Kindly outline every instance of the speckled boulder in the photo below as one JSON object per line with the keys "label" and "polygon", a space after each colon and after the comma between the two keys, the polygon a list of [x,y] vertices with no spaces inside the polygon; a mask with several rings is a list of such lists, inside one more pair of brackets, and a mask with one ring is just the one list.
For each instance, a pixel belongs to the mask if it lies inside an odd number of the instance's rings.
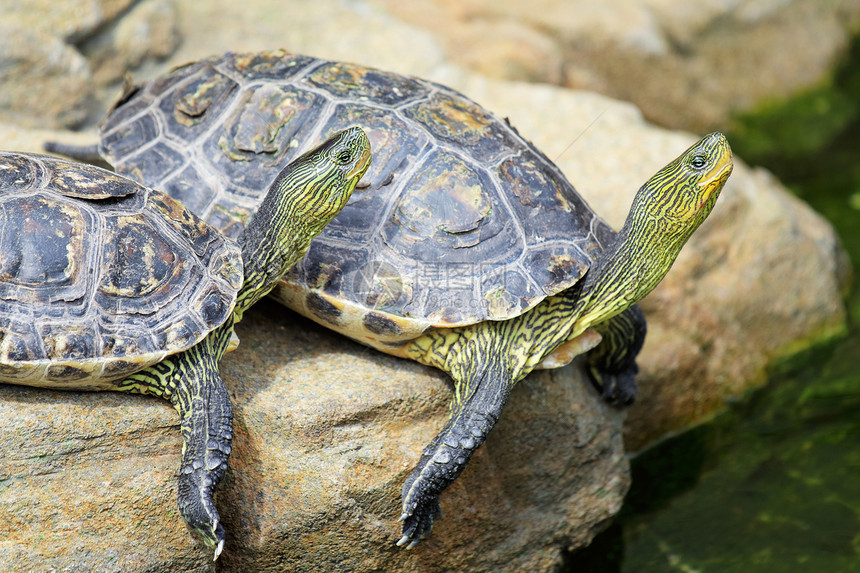
{"label": "speckled boulder", "polygon": [[[239,326],[241,346],[223,361],[223,373],[235,405],[235,434],[231,468],[216,498],[228,536],[219,571],[449,570],[550,571],[560,562],[562,550],[584,545],[618,510],[630,481],[620,433],[624,415],[603,404],[575,367],[533,375],[513,392],[506,414],[462,476],[443,496],[443,516],[430,539],[411,552],[397,547],[400,486],[424,446],[444,423],[451,391],[442,373],[370,351],[302,319],[270,300],[254,307]],[[52,392],[0,385],[0,565],[6,571],[25,571],[44,564],[71,571],[210,571],[212,554],[196,540],[175,509],[176,473],[181,445],[177,415],[166,402],[139,396]]]}
{"label": "speckled boulder", "polygon": [[369,0],[373,4],[434,35],[453,61],[489,76],[507,79],[546,82],[599,92],[635,103],[649,119],[665,126],[705,132],[726,125],[734,111],[748,111],[758,105],[826,82],[836,61],[847,49],[852,36],[860,30],[860,3],[855,0],[710,1],[666,0],[545,0],[526,2],[515,0],[463,0],[456,2],[437,0]]}

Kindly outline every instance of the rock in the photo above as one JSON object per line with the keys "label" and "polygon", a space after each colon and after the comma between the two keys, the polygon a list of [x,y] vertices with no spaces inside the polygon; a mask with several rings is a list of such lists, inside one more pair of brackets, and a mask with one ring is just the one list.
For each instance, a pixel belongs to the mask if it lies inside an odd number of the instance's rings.
{"label": "rock", "polygon": [[167,402],[156,399],[112,393],[62,393],[0,384],[0,414],[3,420],[0,437],[0,563],[4,571],[208,571],[211,557],[200,549],[176,509],[176,477],[181,445],[177,415]]}
{"label": "rock", "polygon": [[[319,57],[361,63],[399,72],[428,76],[436,70],[450,65],[440,44],[428,31],[406,23],[365,2],[344,2],[340,0],[319,0],[291,5],[286,10],[284,2],[277,0],[253,0],[245,3],[232,0],[210,0],[204,3],[192,0],[176,0],[183,43],[167,63],[170,67],[229,51],[260,51],[281,48],[297,53],[307,53]],[[162,72],[163,68],[139,77],[145,79]]]}
{"label": "rock", "polygon": [[[621,432],[623,414],[604,405],[574,366],[531,377],[516,389],[503,419],[456,483],[443,496],[443,515],[430,539],[411,552],[397,548],[400,487],[424,446],[444,423],[451,391],[442,373],[367,350],[266,301],[250,311],[239,328],[240,348],[225,359],[222,370],[235,404],[235,437],[230,470],[216,499],[229,537],[219,564],[219,571],[349,570],[453,570],[550,571],[560,562],[562,549],[584,545],[620,507],[629,479]],[[114,571],[210,571],[211,555],[189,531],[176,510],[176,477],[181,446],[177,416],[167,402],[138,396],[57,392],[0,385],[0,563],[6,571],[29,570],[47,564],[61,570]]]}
{"label": "rock", "polygon": [[[618,509],[629,482],[621,444],[620,413],[603,405],[575,367],[533,376],[515,390],[502,420],[456,483],[443,494],[443,518],[436,523],[432,537],[410,552],[396,547],[402,482],[419,458],[422,448],[444,424],[451,395],[449,383],[440,372],[374,352],[329,333],[269,302],[240,333],[243,345],[224,365],[240,421],[234,446],[231,479],[221,498],[225,525],[234,535],[225,550],[224,565],[227,570],[279,571],[292,569],[361,571],[392,570],[450,571],[455,570],[549,571],[560,562],[562,549],[586,543]],[[278,566],[270,565],[276,554]]]}
{"label": "rock", "polygon": [[59,2],[52,0],[31,0],[19,1],[3,1],[2,8],[4,19],[15,22],[24,29],[37,29],[45,31],[65,42],[74,44],[92,35],[107,22],[111,21],[128,9],[137,0],[66,0]]}
{"label": "rock", "polygon": [[180,43],[176,8],[172,0],[147,0],[138,2],[119,20],[113,22],[103,31],[81,44],[81,50],[87,58],[94,72],[94,79],[97,84],[104,85],[121,80],[126,73],[137,68],[147,60],[163,60],[172,54]]}
{"label": "rock", "polygon": [[179,41],[174,0],[75,0],[60,3],[35,0],[26,2],[13,2],[9,9],[3,4],[4,19],[0,26],[0,112],[0,121],[13,122],[23,126],[42,128],[76,127],[86,122],[92,112],[100,116],[115,97],[116,87],[112,88],[108,97],[99,87],[121,79],[126,72],[151,59],[163,59],[173,52]]}
{"label": "rock", "polygon": [[[679,0],[613,0],[602,2],[559,0],[520,2],[516,0],[415,1],[369,0],[406,21],[434,33],[453,61],[499,78],[537,80],[596,91],[635,103],[649,119],[668,127],[705,131],[726,126],[733,112],[747,111],[766,101],[810,88],[829,78],[836,59],[846,51],[850,38],[860,28],[860,3],[855,0],[802,0],[741,2],[729,0],[702,3]],[[525,46],[514,58],[516,65],[510,65],[510,55]],[[562,71],[546,63],[562,61]],[[526,35],[541,39],[522,42]]]}
{"label": "rock", "polygon": [[94,96],[91,73],[86,61],[76,50],[42,30],[22,27],[13,21],[0,22],[0,105],[0,121],[12,122],[29,127],[43,127],[73,126],[81,123],[87,116],[89,102]]}

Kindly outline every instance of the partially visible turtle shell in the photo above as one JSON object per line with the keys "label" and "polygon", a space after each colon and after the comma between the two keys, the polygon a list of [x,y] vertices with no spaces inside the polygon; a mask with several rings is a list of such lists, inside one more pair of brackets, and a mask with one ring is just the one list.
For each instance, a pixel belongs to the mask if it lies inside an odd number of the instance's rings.
{"label": "partially visible turtle shell", "polygon": [[282,165],[336,131],[357,124],[369,134],[374,154],[373,164],[348,205],[322,233],[276,295],[307,315],[350,336],[373,343],[405,341],[430,327],[449,327],[514,317],[547,297],[576,283],[614,232],[591,210],[553,163],[505,122],[457,92],[428,81],[369,68],[279,52],[252,54],[228,54],[187,65],[129,92],[117,104],[102,126],[101,152],[119,171],[171,194],[227,234],[235,236]]}
{"label": "partially visible turtle shell", "polygon": [[34,154],[0,152],[0,381],[27,385],[95,389],[111,388],[111,382],[192,346],[230,316],[242,278],[241,253],[237,245],[166,195],[99,168]]}

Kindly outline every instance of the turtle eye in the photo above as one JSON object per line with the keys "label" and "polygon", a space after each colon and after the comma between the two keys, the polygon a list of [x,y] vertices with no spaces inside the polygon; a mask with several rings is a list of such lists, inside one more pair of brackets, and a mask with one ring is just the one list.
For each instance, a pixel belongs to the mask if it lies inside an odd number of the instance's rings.
{"label": "turtle eye", "polygon": [[695,155],[690,161],[690,165],[693,169],[700,170],[707,166],[708,160],[705,155]]}
{"label": "turtle eye", "polygon": [[347,149],[341,151],[336,155],[335,159],[337,163],[341,165],[345,165],[351,162],[352,158],[352,153]]}

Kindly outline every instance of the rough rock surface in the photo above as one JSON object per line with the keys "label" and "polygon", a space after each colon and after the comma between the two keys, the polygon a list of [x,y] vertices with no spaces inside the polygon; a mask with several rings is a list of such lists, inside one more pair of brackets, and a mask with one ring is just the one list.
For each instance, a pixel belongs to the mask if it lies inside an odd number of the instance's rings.
{"label": "rough rock surface", "polygon": [[106,23],[112,21],[139,0],[67,0],[60,2],[49,0],[3,0],[1,4],[5,19],[15,22],[28,29],[38,29],[47,30],[63,41],[74,43],[91,36]]}
{"label": "rough rock surface", "polygon": [[443,495],[443,516],[426,542],[409,552],[395,547],[401,486],[423,448],[445,421],[451,388],[443,374],[380,354],[334,336],[270,303],[267,314],[279,317],[247,325],[241,333],[246,348],[224,365],[241,421],[235,442],[232,478],[222,497],[226,527],[235,533],[224,560],[227,569],[276,571],[285,569],[336,570],[466,571],[471,570],[539,571],[552,569],[560,560],[560,549],[585,543],[617,510],[628,484],[627,465],[621,444],[620,413],[604,405],[574,367],[534,376],[515,390],[505,415],[459,480]]}
{"label": "rough rock surface", "polygon": [[[222,571],[360,571],[383,570],[438,571],[463,570],[548,571],[558,564],[563,548],[583,546],[619,508],[629,480],[621,433],[622,414],[604,404],[573,367],[533,376],[515,390],[502,420],[459,480],[443,495],[443,516],[430,539],[410,552],[397,547],[400,487],[424,446],[444,422],[451,390],[441,373],[365,349],[298,317],[270,301],[251,311],[238,330],[243,343],[222,365],[237,410],[231,468],[217,498],[229,539],[217,568]],[[211,556],[187,529],[176,509],[176,472],[181,444],[177,416],[168,403],[139,396],[54,392],[0,385],[0,562],[4,571],[29,571],[42,565],[70,571],[210,571]]]}
{"label": "rough rock surface", "polygon": [[[217,498],[228,532],[228,544],[217,568],[222,571],[345,570],[553,570],[563,548],[583,545],[618,508],[628,480],[620,439],[623,422],[627,449],[637,449],[712,413],[725,400],[761,380],[769,359],[841,329],[845,319],[839,293],[845,273],[840,248],[831,228],[805,205],[790,197],[770,175],[739,163],[713,215],[694,236],[661,286],[644,303],[651,333],[641,356],[640,402],[624,415],[602,405],[575,367],[532,375],[517,388],[501,421],[462,477],[441,498],[445,514],[426,543],[407,553],[396,548],[399,487],[426,442],[444,422],[450,390],[443,374],[366,349],[302,320],[270,303],[250,313],[239,331],[243,345],[223,363],[236,408],[236,435],[231,468]],[[75,571],[212,571],[211,557],[181,522],[175,507],[175,478],[180,446],[177,417],[167,403],[144,397],[53,392],[0,385],[0,570],[24,571],[42,568]],[[695,139],[692,135],[651,128],[634,107],[592,93],[482,78],[448,62],[441,40],[376,5],[325,0],[294,3],[288,11],[276,0],[190,2],[176,1],[183,42],[165,66],[145,63],[136,76],[149,77],[171,65],[219,52],[283,47],[320,56],[356,61],[444,81],[505,117],[556,161],[595,209],[617,228],[638,185]],[[94,141],[96,135],[35,131],[26,115],[12,114],[0,128],[4,148],[38,151],[43,140]],[[66,84],[39,84],[33,91],[44,100],[66,96]],[[20,84],[0,83],[1,102]],[[542,44],[528,29],[514,33]]]}
{"label": "rough rock surface", "polygon": [[87,63],[81,54],[61,40],[42,30],[25,28],[16,23],[3,20],[0,26],[0,121],[14,121],[21,125],[52,127],[77,125],[86,118],[86,102],[94,96],[91,72]]}
{"label": "rough rock surface", "polygon": [[90,63],[96,85],[105,85],[122,79],[129,70],[137,68],[147,60],[163,60],[172,54],[177,47],[180,40],[176,18],[176,10],[173,0],[147,0],[137,2],[129,8],[122,18],[111,22],[99,33],[80,43],[80,49]]}

